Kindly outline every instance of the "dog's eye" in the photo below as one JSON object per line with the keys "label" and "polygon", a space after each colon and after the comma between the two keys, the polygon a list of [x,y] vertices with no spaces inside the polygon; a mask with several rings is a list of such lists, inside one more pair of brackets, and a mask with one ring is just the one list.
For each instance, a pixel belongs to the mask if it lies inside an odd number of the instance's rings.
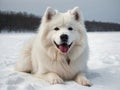
{"label": "dog's eye", "polygon": [[58,31],[60,29],[57,27],[55,27],[54,30]]}
{"label": "dog's eye", "polygon": [[74,29],[72,27],[68,27],[68,30],[72,31]]}

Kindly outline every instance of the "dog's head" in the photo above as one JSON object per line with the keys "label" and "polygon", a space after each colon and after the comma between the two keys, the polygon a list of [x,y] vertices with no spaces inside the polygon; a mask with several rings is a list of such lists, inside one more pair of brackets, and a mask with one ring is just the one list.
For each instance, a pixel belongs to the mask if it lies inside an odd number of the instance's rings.
{"label": "dog's head", "polygon": [[45,32],[44,35],[45,38],[42,39],[47,39],[46,42],[47,43],[50,45],[54,45],[57,50],[61,53],[65,54],[69,52],[72,47],[80,42],[81,36],[81,31],[83,31],[83,28],[81,27],[85,27],[82,25],[84,25],[82,19],[81,20],[81,15],[79,11],[79,8],[77,7],[73,8],[73,9],[68,11],[65,13],[61,13],[49,7],[46,11],[43,17],[42,22],[42,28],[44,29],[43,32]]}

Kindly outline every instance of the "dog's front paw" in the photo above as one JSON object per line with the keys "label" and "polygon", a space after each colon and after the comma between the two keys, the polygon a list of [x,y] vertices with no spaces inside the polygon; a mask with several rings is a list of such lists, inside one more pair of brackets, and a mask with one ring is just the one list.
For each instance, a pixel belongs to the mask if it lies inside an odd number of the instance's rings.
{"label": "dog's front paw", "polygon": [[82,85],[85,86],[89,86],[90,88],[91,84],[90,81],[84,78],[80,78],[76,80],[77,83]]}
{"label": "dog's front paw", "polygon": [[53,78],[49,80],[48,80],[50,84],[59,84],[63,83],[63,80],[61,78],[55,77]]}
{"label": "dog's front paw", "polygon": [[75,79],[75,80],[78,84],[82,84],[81,85],[90,87],[92,85],[88,79],[84,76],[82,75],[78,75]]}
{"label": "dog's front paw", "polygon": [[63,81],[57,74],[52,73],[48,74],[48,76],[47,81],[51,84],[59,84],[63,83]]}

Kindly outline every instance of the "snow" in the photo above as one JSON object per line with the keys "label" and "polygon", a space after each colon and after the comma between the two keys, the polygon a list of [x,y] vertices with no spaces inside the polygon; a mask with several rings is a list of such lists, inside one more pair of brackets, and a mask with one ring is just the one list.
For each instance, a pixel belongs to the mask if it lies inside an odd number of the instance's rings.
{"label": "snow", "polygon": [[42,80],[36,78],[29,74],[24,73],[15,71],[14,72],[13,67],[16,61],[20,51],[25,41],[27,41],[29,37],[33,36],[35,34],[31,33],[23,33],[17,34],[19,33],[5,34],[0,34],[0,90],[120,90],[120,32],[95,32],[93,33],[88,33],[88,38],[90,49],[90,59],[88,63],[89,70],[87,75],[93,84],[92,87],[87,87],[79,85],[73,81],[67,81],[63,84],[50,85]]}

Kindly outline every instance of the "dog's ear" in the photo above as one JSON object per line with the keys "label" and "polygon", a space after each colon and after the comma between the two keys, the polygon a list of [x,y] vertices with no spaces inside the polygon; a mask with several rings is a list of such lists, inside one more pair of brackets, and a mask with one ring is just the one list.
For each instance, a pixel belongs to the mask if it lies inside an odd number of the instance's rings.
{"label": "dog's ear", "polygon": [[69,11],[71,15],[74,15],[75,20],[80,21],[81,17],[79,7],[77,7],[73,8],[73,9]]}
{"label": "dog's ear", "polygon": [[50,7],[48,7],[45,12],[44,17],[46,20],[46,21],[50,21],[52,18],[56,13],[56,11]]}

